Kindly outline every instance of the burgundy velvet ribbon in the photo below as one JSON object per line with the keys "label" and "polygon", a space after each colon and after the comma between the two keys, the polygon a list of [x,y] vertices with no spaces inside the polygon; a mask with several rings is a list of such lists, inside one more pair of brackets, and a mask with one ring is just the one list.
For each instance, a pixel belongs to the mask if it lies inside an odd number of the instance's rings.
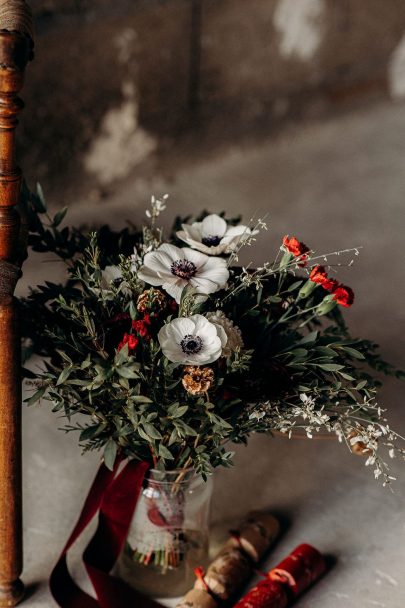
{"label": "burgundy velvet ribbon", "polygon": [[[91,487],[77,522],[50,577],[50,589],[55,600],[61,608],[135,608],[162,608],[156,602],[141,595],[119,579],[109,574],[117,559],[125,542],[143,481],[149,465],[145,462],[129,461],[117,476],[117,471],[123,459],[117,459],[114,470],[110,471],[104,464],[101,465]],[[83,554],[83,560],[88,574],[96,593],[97,601],[79,588],[73,580],[67,566],[67,554],[69,549],[99,511],[98,528]]]}

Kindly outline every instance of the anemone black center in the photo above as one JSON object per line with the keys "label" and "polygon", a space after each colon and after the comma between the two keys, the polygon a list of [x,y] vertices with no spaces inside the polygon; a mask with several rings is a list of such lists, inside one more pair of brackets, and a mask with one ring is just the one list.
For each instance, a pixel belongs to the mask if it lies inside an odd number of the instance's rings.
{"label": "anemone black center", "polygon": [[180,259],[173,262],[171,266],[171,273],[178,277],[186,280],[190,280],[196,273],[197,269],[196,265],[192,262],[188,260],[184,259]]}
{"label": "anemone black center", "polygon": [[180,344],[182,349],[185,354],[194,354],[198,353],[202,350],[203,344],[203,340],[199,336],[187,335],[181,340]]}
{"label": "anemone black center", "polygon": [[202,238],[202,243],[207,246],[210,247],[214,247],[219,245],[222,239],[218,236],[210,235],[210,236]]}

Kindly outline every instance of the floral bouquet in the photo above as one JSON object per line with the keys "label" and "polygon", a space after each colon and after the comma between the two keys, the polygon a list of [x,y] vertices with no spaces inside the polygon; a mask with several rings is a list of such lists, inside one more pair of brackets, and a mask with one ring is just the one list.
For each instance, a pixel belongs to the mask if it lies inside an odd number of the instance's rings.
{"label": "floral bouquet", "polygon": [[[149,486],[137,509],[138,531],[127,548],[127,557],[142,565],[153,564],[166,570],[179,568],[190,545],[197,546],[185,525],[185,481],[190,472],[207,480],[213,468],[232,464],[231,443],[245,443],[252,432],[312,435],[320,431],[333,434],[352,451],[361,452],[385,485],[392,480],[384,454],[405,453],[396,443],[399,436],[388,427],[383,410],[376,402],[378,383],[371,370],[402,375],[381,359],[373,342],[350,336],[341,312],[354,303],[353,290],[338,280],[336,271],[358,253],[357,249],[319,255],[293,236],[284,236],[274,259],[256,268],[237,266],[240,249],[253,244],[259,231],[267,229],[263,219],[246,226],[217,214],[204,213],[195,221],[177,219],[172,236],[165,240],[157,219],[166,206],[167,197],[153,198],[143,230],[126,229],[116,234],[107,227],[89,236],[77,229],[59,228],[64,212],[50,218],[40,191],[29,197],[32,248],[52,252],[67,263],[69,277],[64,285],[45,283],[23,300],[26,355],[36,353],[46,357],[45,370],[35,373],[35,390],[27,404],[46,398],[66,418],[65,431],[77,431],[83,451],[102,449],[105,465],[112,468],[117,457],[149,461],[153,471],[149,478],[162,487]],[[174,471],[173,484],[165,483]]]}

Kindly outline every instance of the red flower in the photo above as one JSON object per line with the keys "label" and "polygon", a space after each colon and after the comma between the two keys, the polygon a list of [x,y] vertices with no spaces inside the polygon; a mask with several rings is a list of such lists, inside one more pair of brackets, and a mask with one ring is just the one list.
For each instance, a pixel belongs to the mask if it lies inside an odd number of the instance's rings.
{"label": "red flower", "polygon": [[150,339],[149,328],[147,327],[151,325],[151,320],[149,314],[145,314],[142,320],[136,320],[132,321],[132,327],[134,330],[139,336],[143,338]]}
{"label": "red flower", "polygon": [[310,276],[310,280],[321,285],[325,290],[329,291],[333,294],[333,298],[339,304],[346,307],[350,307],[354,301],[354,294],[351,288],[338,283],[338,281],[328,277],[324,267],[319,264],[311,269]]}
{"label": "red flower", "polygon": [[313,267],[310,274],[310,280],[322,286],[327,291],[333,292],[340,286],[337,280],[329,278],[324,267],[320,265],[316,265],[318,266]]}
{"label": "red flower", "polygon": [[333,291],[334,300],[339,304],[345,307],[349,307],[353,304],[354,300],[354,293],[351,288],[344,285],[338,285]]}
{"label": "red flower", "polygon": [[323,288],[327,290],[327,291],[334,292],[339,286],[338,280],[327,278],[326,279],[322,284]]}
{"label": "red flower", "polygon": [[[309,252],[310,250],[305,244],[301,242],[295,237],[290,238],[287,234],[283,239],[283,244],[286,249],[295,256],[299,257],[303,256]],[[307,258],[307,256],[304,257]]]}
{"label": "red flower", "polygon": [[311,270],[310,275],[310,280],[321,285],[322,285],[327,281],[329,280],[325,269],[324,266],[319,265],[315,265]]}
{"label": "red flower", "polygon": [[128,352],[134,351],[138,345],[139,341],[137,337],[135,335],[131,334],[125,333],[122,340],[119,344],[117,348],[119,352],[125,345],[128,345]]}
{"label": "red flower", "polygon": [[132,327],[135,332],[140,336],[142,337],[146,337],[149,333],[145,323],[143,320],[135,320],[137,321],[132,321]]}
{"label": "red flower", "polygon": [[173,299],[172,298],[169,302],[169,308],[173,313],[177,313],[178,309],[178,305],[176,301]]}

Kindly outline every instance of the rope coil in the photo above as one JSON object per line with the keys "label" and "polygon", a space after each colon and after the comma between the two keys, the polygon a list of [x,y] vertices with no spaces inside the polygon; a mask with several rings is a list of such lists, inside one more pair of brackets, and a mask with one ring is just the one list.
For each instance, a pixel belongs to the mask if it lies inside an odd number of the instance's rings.
{"label": "rope coil", "polygon": [[32,12],[25,0],[0,0],[0,30],[15,31],[27,36],[33,41],[34,39],[34,29]]}

